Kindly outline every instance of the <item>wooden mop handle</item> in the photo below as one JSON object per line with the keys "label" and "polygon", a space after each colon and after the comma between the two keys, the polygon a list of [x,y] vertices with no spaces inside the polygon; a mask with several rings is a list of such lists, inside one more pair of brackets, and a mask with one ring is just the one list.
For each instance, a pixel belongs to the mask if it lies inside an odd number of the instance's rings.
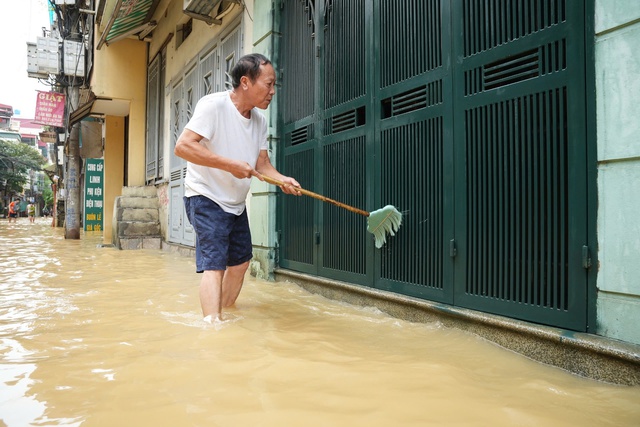
{"label": "wooden mop handle", "polygon": [[283,186],[289,186],[293,188],[304,195],[312,197],[317,199],[334,205],[339,207],[364,216],[369,217],[370,213],[366,211],[357,208],[332,199],[317,193],[301,188],[292,186],[283,182],[268,176],[259,174],[257,175],[265,181],[271,184],[282,187]]}

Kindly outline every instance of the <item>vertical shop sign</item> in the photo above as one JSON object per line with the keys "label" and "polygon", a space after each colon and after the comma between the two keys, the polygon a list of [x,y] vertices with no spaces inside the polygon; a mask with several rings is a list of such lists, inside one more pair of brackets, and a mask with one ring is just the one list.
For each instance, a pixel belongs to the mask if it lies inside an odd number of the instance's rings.
{"label": "vertical shop sign", "polygon": [[103,215],[103,176],[104,159],[86,159],[85,192],[84,227],[85,231],[102,231],[103,223],[102,219]]}

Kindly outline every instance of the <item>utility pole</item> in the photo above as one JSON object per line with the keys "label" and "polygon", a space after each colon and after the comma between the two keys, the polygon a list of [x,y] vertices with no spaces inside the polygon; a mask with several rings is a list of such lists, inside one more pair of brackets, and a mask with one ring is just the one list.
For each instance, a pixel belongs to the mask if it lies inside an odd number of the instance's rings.
{"label": "utility pole", "polygon": [[[81,165],[79,153],[80,125],[77,121],[69,130],[69,134],[65,141],[65,149],[66,157],[64,186],[66,191],[65,198],[65,239],[80,239],[80,217],[82,210],[80,193],[81,189]],[[80,11],[77,0],[73,2],[64,1],[64,7],[57,6],[60,33],[63,39],[63,47],[62,56],[63,72],[67,93],[67,109],[67,118],[73,110],[79,106],[79,88],[83,81],[83,77],[77,77],[75,70],[66,69],[69,63],[65,57],[71,53],[65,51],[66,41],[83,43],[83,29],[81,28]],[[84,70],[84,63],[82,69]]]}
{"label": "utility pole", "polygon": [[[71,128],[67,142],[67,167],[65,176],[66,196],[65,219],[65,239],[80,239],[80,217],[82,210],[80,194],[80,179],[81,173],[80,166],[79,147],[80,123],[75,123]],[[70,105],[78,106],[79,98],[79,88],[76,86],[68,86],[68,97]]]}
{"label": "utility pole", "polygon": [[[80,124],[78,119],[71,125],[71,114],[78,109],[80,101],[80,87],[84,85],[87,74],[85,63],[86,43],[91,43],[93,30],[93,19],[86,16],[92,15],[94,0],[46,0],[56,16],[56,25],[51,30],[51,37],[47,37],[46,31],[38,40],[38,44],[27,43],[29,62],[28,71],[30,77],[44,78],[51,82],[57,93],[66,91],[65,102],[65,121],[61,121],[61,113],[57,112],[56,120],[47,121],[51,114],[41,119],[43,123],[64,129],[64,158],[62,163],[60,180],[54,183],[56,189],[64,190],[64,212],[54,218],[54,225],[61,221],[64,214],[65,239],[80,239],[81,216],[83,212],[82,199],[82,162],[80,158]],[[40,51],[45,51],[47,55],[39,56]],[[54,59],[50,60],[52,52]]]}

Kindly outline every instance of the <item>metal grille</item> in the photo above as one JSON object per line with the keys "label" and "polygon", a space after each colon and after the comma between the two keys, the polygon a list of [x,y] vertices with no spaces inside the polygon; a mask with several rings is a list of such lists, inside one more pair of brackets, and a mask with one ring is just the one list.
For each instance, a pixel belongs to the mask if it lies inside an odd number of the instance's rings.
{"label": "metal grille", "polygon": [[465,58],[520,38],[560,23],[566,21],[566,0],[495,0],[489,1],[463,0],[462,4],[463,10],[464,50]]}
{"label": "metal grille", "polygon": [[345,0],[335,1],[327,0],[327,8],[324,15],[325,41],[324,56],[324,69],[326,81],[332,83],[324,85],[324,103],[326,109],[361,97],[365,92],[365,70],[363,66],[365,58],[365,27],[364,0]]}
{"label": "metal grille", "polygon": [[[365,274],[366,262],[366,218],[346,210],[323,202],[323,224],[322,228],[323,248],[323,266],[335,270],[360,274]],[[329,197],[355,207],[364,207],[366,202],[365,163],[365,137],[359,137],[327,145],[323,148],[324,154],[324,192]]]}
{"label": "metal grille", "polygon": [[173,146],[177,142],[180,132],[181,126],[180,128],[181,120],[181,100],[176,100],[173,104],[172,115],[173,117],[172,122],[172,126]]}
{"label": "metal grille", "polygon": [[531,79],[541,76],[565,70],[567,66],[566,38],[519,53],[513,54],[501,59],[465,72],[465,95],[471,95]]}
{"label": "metal grille", "polygon": [[199,94],[196,92],[198,87],[197,82],[197,67],[195,67],[186,74],[184,82],[184,89],[183,87],[184,95],[184,124],[186,124],[191,118],[195,109],[195,105],[199,98]]}
{"label": "metal grille", "polygon": [[395,281],[439,289],[443,288],[443,209],[444,203],[443,180],[443,121],[441,117],[390,129],[382,133],[382,191],[382,205],[391,204],[403,211],[402,232],[390,239],[382,250],[381,277]]}
{"label": "metal grille", "polygon": [[382,100],[382,117],[383,119],[415,111],[431,106],[437,105],[443,103],[442,80],[437,81],[411,89]]}
{"label": "metal grille", "polygon": [[[287,232],[283,237],[282,246],[284,254],[288,260],[310,265],[314,263],[314,199],[309,197],[287,197],[284,206],[284,216],[287,226]],[[313,151],[308,150],[286,157],[285,167],[290,175],[295,177],[303,188],[312,188],[314,173],[314,160]]]}
{"label": "metal grille", "polygon": [[[310,29],[308,33],[283,34],[280,53],[287,63],[302,63],[316,72],[298,72],[294,80],[284,67],[285,123],[279,128],[286,143],[280,153],[286,175],[300,175],[323,194],[361,208],[378,208],[391,203],[404,213],[401,229],[380,249],[375,249],[361,217],[328,204],[318,202],[303,215],[315,214],[314,222],[302,224],[294,215],[300,215],[299,198],[283,198],[279,208],[283,237],[289,243],[281,261],[283,267],[454,305],[576,330],[586,330],[588,266],[586,241],[590,240],[588,152],[585,122],[585,26],[592,17],[585,16],[585,2],[561,0],[385,0],[281,1],[285,29],[300,25]],[[315,154],[298,164],[302,152]],[[323,100],[308,101],[320,93]]]}
{"label": "metal grille", "polygon": [[[158,111],[160,112],[164,112],[165,104],[165,85],[166,63],[166,46],[161,53],[161,57],[158,87]],[[158,155],[157,157],[158,167],[157,178],[164,178],[164,163],[165,147],[164,143],[165,133],[165,126],[158,125],[158,136],[157,144],[158,146],[157,151]],[[161,122],[160,116],[159,112],[158,118],[158,124]]]}
{"label": "metal grille", "polygon": [[294,130],[286,134],[285,139],[285,145],[292,146],[304,143],[313,138],[314,132],[314,124],[310,124]]}
{"label": "metal grille", "polygon": [[214,72],[216,75],[219,71],[216,61],[218,57],[218,52],[216,48],[210,52],[206,54],[200,62],[199,65],[201,79],[200,88],[203,97],[212,93],[216,90]]}
{"label": "metal grille", "polygon": [[442,43],[441,0],[404,1],[392,0],[380,0],[380,57],[385,59],[379,62],[381,87],[386,87],[442,66]]}
{"label": "metal grille", "polygon": [[584,4],[562,0],[529,0],[485,2],[478,0],[463,0],[459,43],[464,47],[457,84],[464,87],[464,96],[459,105],[457,120],[465,122],[464,131],[456,134],[456,144],[464,145],[464,173],[458,204],[464,206],[465,217],[459,216],[455,226],[466,231],[459,237],[461,262],[456,274],[456,300],[460,305],[579,330],[586,328],[586,272],[579,261],[580,251],[586,240],[586,146],[584,142],[584,52]]}
{"label": "metal grille", "polygon": [[338,113],[325,120],[325,134],[327,135],[353,129],[366,124],[366,110],[364,106],[358,108],[346,111],[347,112]]}
{"label": "metal grille", "polygon": [[221,52],[224,63],[224,73],[220,74],[221,81],[220,86],[216,91],[229,90],[232,88],[231,80],[232,80],[229,74],[231,70],[235,65],[240,56],[240,52],[242,52],[242,40],[240,31],[237,29],[227,36],[222,43],[221,48]]}
{"label": "metal grille", "polygon": [[528,51],[488,64],[483,67],[484,74],[483,78],[485,90],[488,90],[514,83],[537,77],[539,76],[539,69],[538,52],[536,48]]}
{"label": "metal grille", "polygon": [[282,26],[282,44],[280,62],[282,73],[283,88],[280,94],[284,123],[290,123],[311,115],[313,111],[315,100],[314,86],[315,76],[315,32],[312,12],[315,1],[300,0],[285,1]]}
{"label": "metal grille", "polygon": [[158,88],[160,61],[160,55],[158,55],[148,67],[147,100],[147,126],[146,149],[146,181],[154,180],[157,177],[158,137],[159,120],[158,97],[159,86]]}
{"label": "metal grille", "polygon": [[555,89],[472,109],[466,112],[467,132],[466,141],[468,189],[467,198],[468,238],[467,293],[486,297],[563,310],[567,310],[568,288],[567,252],[569,217],[567,175],[567,98],[565,89]]}
{"label": "metal grille", "polygon": [[183,83],[179,81],[173,88],[171,94],[170,115],[170,150],[169,148],[170,156],[170,169],[173,173],[173,169],[177,167],[181,167],[185,162],[174,154],[174,149],[179,136],[182,130],[182,118],[183,114],[182,109]]}
{"label": "metal grille", "polygon": [[207,95],[213,93],[213,88],[212,73],[207,73],[203,78],[203,87],[204,95]]}
{"label": "metal grille", "polygon": [[180,169],[176,170],[173,170],[170,175],[171,182],[172,181],[177,181],[181,179],[182,179],[182,170]]}

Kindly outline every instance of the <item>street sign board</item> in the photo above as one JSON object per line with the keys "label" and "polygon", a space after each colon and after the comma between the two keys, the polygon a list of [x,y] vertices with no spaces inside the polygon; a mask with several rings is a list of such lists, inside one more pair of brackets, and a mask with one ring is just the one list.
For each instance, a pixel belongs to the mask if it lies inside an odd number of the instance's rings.
{"label": "street sign board", "polygon": [[85,231],[103,231],[103,196],[104,186],[103,182],[104,174],[104,159],[94,159],[88,158],[86,161],[85,184],[84,222],[84,227]]}

